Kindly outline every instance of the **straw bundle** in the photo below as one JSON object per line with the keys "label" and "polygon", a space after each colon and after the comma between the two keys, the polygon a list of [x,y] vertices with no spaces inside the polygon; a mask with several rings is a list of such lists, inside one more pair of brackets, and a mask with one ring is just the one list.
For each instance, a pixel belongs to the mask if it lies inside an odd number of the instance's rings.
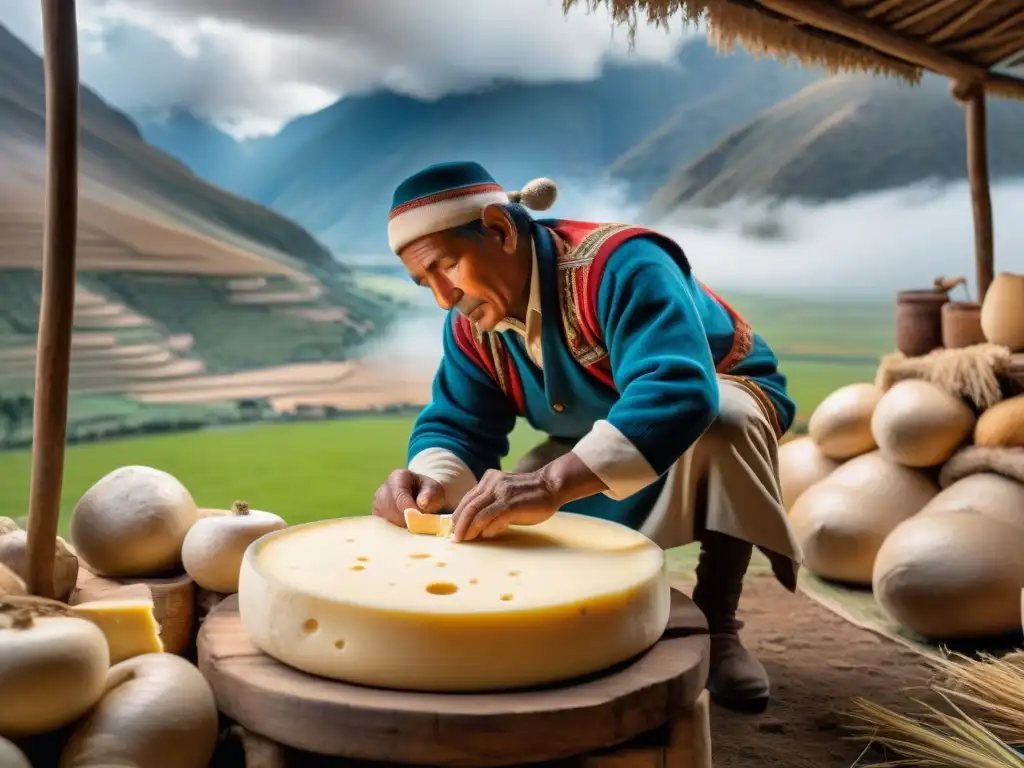
{"label": "straw bundle", "polygon": [[919,357],[907,357],[898,352],[883,356],[876,374],[875,385],[886,391],[899,381],[911,378],[918,378],[928,381],[956,397],[966,397],[980,409],[987,409],[1003,399],[1000,377],[1004,375],[1012,360],[1010,350],[1005,347],[985,343],[962,348],[949,349],[941,348]]}
{"label": "straw bundle", "polygon": [[[875,764],[862,768],[884,768],[888,766],[927,766],[933,768],[1024,768],[1024,756],[1012,746],[1024,744],[1024,654],[1016,654],[1000,659],[985,655],[976,660],[959,655],[932,661],[933,667],[944,678],[929,687],[953,710],[949,713],[918,701],[927,710],[915,718],[902,715],[863,699],[854,701],[857,711],[850,714],[858,724],[852,727],[858,738],[901,755],[901,759]],[[978,712],[972,716],[966,709]]]}

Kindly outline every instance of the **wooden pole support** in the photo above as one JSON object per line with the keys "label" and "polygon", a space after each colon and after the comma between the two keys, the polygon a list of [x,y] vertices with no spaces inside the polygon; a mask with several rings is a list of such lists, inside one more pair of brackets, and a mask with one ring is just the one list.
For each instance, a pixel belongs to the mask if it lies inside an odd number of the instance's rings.
{"label": "wooden pole support", "polygon": [[976,269],[976,294],[978,303],[983,301],[994,276],[994,231],[988,162],[987,141],[986,97],[983,84],[975,83],[966,92],[966,148],[968,175],[971,193],[974,226]]}
{"label": "wooden pole support", "polygon": [[65,450],[71,341],[75,287],[78,187],[78,101],[79,79],[76,11],[75,0],[42,0],[46,111],[47,179],[41,310],[38,333],[35,384],[33,449],[27,532],[27,584],[31,594],[54,598],[53,572]]}

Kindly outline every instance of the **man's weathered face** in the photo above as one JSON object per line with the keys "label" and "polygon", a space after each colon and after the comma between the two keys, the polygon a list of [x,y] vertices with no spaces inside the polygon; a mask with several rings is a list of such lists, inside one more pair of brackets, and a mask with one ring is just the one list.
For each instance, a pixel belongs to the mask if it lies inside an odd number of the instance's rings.
{"label": "man's weathered face", "polygon": [[407,245],[399,255],[409,274],[416,283],[431,290],[438,305],[445,310],[456,308],[482,330],[489,331],[515,310],[525,294],[530,268],[529,261],[524,266],[514,223],[502,212],[500,216],[486,216],[480,233],[447,231],[425,236]]}

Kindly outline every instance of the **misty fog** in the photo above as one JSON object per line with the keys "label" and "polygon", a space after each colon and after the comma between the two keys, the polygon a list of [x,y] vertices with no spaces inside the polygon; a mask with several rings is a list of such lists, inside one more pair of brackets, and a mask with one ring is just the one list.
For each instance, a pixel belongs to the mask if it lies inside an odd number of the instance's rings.
{"label": "misty fog", "polygon": [[[657,228],[676,239],[684,248],[699,278],[718,291],[831,298],[836,299],[894,295],[897,290],[929,287],[935,275],[965,275],[973,298],[975,289],[974,246],[972,210],[968,186],[965,182],[942,187],[926,184],[819,205],[785,202],[775,209],[765,204],[734,203],[711,212],[693,213],[694,224],[662,222]],[[367,352],[372,356],[434,365],[439,361],[443,312],[434,306],[427,290],[422,291],[422,302],[407,319]],[[996,271],[1024,272],[1024,180],[993,184]],[[559,202],[550,215],[593,221],[639,221],[640,211],[622,203],[621,191],[613,187],[583,190],[562,185]],[[752,227],[771,230],[772,237],[758,238],[743,233]]]}

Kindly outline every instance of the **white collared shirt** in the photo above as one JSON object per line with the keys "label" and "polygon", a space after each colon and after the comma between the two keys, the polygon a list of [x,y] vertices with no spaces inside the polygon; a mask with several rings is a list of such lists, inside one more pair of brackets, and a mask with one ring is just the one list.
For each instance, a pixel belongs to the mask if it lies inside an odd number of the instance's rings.
{"label": "white collared shirt", "polygon": [[522,337],[527,351],[531,358],[538,368],[543,369],[543,363],[541,341],[541,303],[539,269],[535,246],[532,246],[532,261],[529,296],[525,319],[525,323],[513,318],[506,318],[496,325],[494,331],[499,332],[511,330],[517,333]]}

